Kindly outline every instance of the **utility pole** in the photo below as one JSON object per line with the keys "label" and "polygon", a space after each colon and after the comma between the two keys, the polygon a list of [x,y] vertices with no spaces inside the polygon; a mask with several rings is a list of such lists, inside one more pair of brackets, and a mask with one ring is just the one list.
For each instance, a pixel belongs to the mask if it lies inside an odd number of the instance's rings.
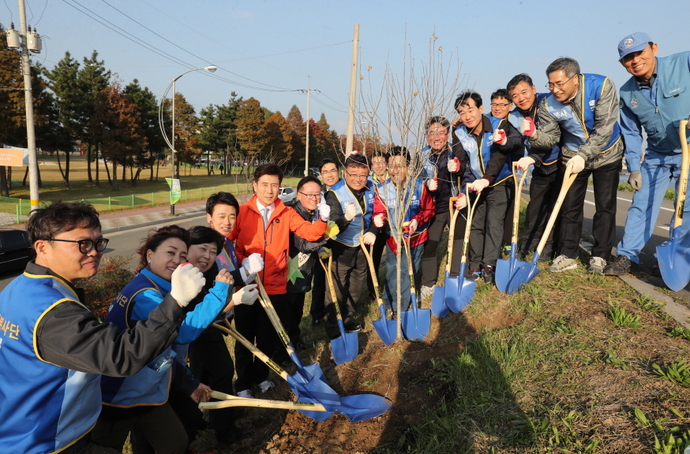
{"label": "utility pole", "polygon": [[24,0],[18,0],[19,6],[21,42],[21,55],[22,71],[24,79],[24,84],[26,115],[27,142],[29,161],[30,199],[30,208],[32,212],[39,208],[38,172],[35,141],[34,115],[33,108],[32,83],[31,78],[29,52],[27,44],[28,36]]}
{"label": "utility pole", "polygon": [[352,56],[350,88],[349,99],[348,120],[346,142],[346,156],[349,156],[353,150],[354,130],[354,114],[355,110],[356,88],[357,67],[359,40],[359,24],[355,24]]}
{"label": "utility pole", "polygon": [[301,92],[306,92],[307,93],[306,128],[306,139],[305,162],[305,166],[304,175],[305,177],[309,175],[308,168],[309,170],[309,133],[310,129],[309,125],[310,117],[310,92],[315,91],[320,92],[320,90],[310,88],[310,78],[308,75],[308,87],[306,90],[302,89]]}

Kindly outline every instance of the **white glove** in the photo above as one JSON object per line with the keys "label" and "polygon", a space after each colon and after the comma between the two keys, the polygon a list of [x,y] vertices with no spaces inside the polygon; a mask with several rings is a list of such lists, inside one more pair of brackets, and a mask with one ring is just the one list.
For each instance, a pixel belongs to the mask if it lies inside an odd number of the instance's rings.
{"label": "white glove", "polygon": [[495,143],[499,145],[505,145],[507,142],[507,136],[504,130],[500,129],[497,129],[494,133],[492,137],[494,142]]}
{"label": "white glove", "polygon": [[232,296],[232,300],[235,306],[243,304],[246,305],[253,305],[257,299],[259,293],[257,288],[257,284],[250,284],[243,287],[236,292]]}
{"label": "white glove", "polygon": [[254,253],[242,260],[242,267],[244,268],[247,275],[254,274],[258,273],[262,271],[264,267],[264,261],[262,257],[259,253]]}
{"label": "white glove", "polygon": [[357,214],[357,211],[355,207],[354,202],[350,202],[347,206],[344,215],[346,221],[349,222],[353,220]]}
{"label": "white glove", "polygon": [[468,184],[468,188],[473,191],[480,193],[487,187],[489,186],[489,181],[485,179],[481,178],[483,179],[476,180],[472,183]]}
{"label": "white glove", "polygon": [[172,274],[171,279],[171,289],[170,294],[177,302],[182,307],[186,307],[192,299],[196,297],[202,289],[205,283],[205,279],[199,269],[188,262],[180,265]]}
{"label": "white glove", "polygon": [[319,214],[320,218],[323,222],[327,222],[329,218],[331,209],[329,205],[322,200],[322,201],[317,207]]}
{"label": "white glove", "polygon": [[368,245],[372,245],[374,244],[376,240],[376,236],[373,232],[368,232],[363,235],[363,240],[364,244]]}
{"label": "white glove", "polygon": [[527,136],[530,137],[534,135],[536,131],[536,127],[534,122],[532,118],[528,117],[524,118],[520,125],[519,129],[521,133],[522,134]]}
{"label": "white glove", "polygon": [[520,158],[517,162],[517,166],[518,168],[523,170],[527,170],[529,166],[534,164],[535,160],[534,159],[527,156]]}
{"label": "white glove", "polygon": [[373,218],[373,222],[376,228],[383,228],[385,224],[385,215],[381,213],[376,215]]}
{"label": "white glove", "polygon": [[427,186],[429,190],[429,191],[434,192],[438,189],[438,183],[437,178],[431,178],[427,180]]}
{"label": "white glove", "polygon": [[641,189],[642,187],[643,182],[642,178],[641,171],[632,171],[629,177],[628,182],[632,187],[636,191]]}
{"label": "white glove", "polygon": [[568,163],[566,168],[569,169],[569,173],[578,173],[582,171],[584,169],[585,165],[585,159],[578,155],[575,155],[574,157],[570,159]]}
{"label": "white glove", "polygon": [[449,173],[455,173],[459,171],[460,167],[460,163],[459,159],[456,157],[451,160],[449,160],[447,165]]}
{"label": "white glove", "polygon": [[464,193],[460,193],[457,199],[454,204],[455,208],[455,209],[459,210],[464,209],[467,205],[467,200]]}

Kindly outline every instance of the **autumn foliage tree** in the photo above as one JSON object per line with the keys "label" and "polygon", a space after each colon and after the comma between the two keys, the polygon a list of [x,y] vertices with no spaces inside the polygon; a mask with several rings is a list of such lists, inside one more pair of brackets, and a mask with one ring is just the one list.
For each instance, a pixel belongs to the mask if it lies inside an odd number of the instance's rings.
{"label": "autumn foliage tree", "polygon": [[[147,149],[147,140],[140,125],[141,119],[136,106],[123,92],[119,82],[114,82],[98,94],[96,103],[97,107],[89,124],[94,139],[100,145],[100,149],[105,158],[107,175],[113,190],[119,190],[117,171],[118,163],[123,167],[123,178],[124,180],[126,167],[142,166],[145,161],[143,157]],[[112,179],[107,164],[109,160],[112,164]]]}
{"label": "autumn foliage tree", "polygon": [[264,113],[260,105],[259,101],[252,97],[240,103],[237,114],[237,138],[242,150],[250,161],[256,161],[261,153],[266,147],[268,140],[265,129]]}

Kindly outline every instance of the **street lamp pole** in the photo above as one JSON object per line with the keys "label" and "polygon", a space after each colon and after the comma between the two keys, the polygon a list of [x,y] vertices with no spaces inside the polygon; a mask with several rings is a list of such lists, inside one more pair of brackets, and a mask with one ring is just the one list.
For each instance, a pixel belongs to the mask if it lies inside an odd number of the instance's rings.
{"label": "street lamp pole", "polygon": [[[205,70],[211,72],[215,72],[218,68],[213,65],[204,67],[193,69],[187,71],[174,78],[171,83],[166,89],[162,98],[159,108],[159,125],[165,140],[171,148],[171,162],[172,166],[171,177],[172,175],[171,187],[170,214],[175,216],[175,205],[172,201],[172,190],[176,180],[175,149],[175,84],[178,79],[191,72]],[[172,87],[172,111],[171,115],[172,119],[172,125],[171,129],[172,137],[170,141],[168,139],[163,126],[163,112],[165,96]]]}

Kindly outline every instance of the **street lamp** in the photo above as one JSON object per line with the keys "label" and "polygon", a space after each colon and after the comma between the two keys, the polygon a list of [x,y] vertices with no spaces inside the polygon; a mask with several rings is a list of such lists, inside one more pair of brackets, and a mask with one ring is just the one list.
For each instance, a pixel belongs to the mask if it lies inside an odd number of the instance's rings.
{"label": "street lamp", "polygon": [[[176,178],[175,153],[176,153],[175,146],[175,82],[185,75],[191,72],[205,70],[211,72],[215,72],[218,68],[213,65],[204,67],[193,69],[187,71],[174,78],[168,86],[163,94],[159,108],[159,125],[164,139],[170,148],[171,150],[172,177],[171,188],[170,214],[175,215],[175,205],[172,201],[172,193]],[[164,129],[163,120],[164,102],[168,93],[172,87],[172,115],[171,140],[168,139]]]}

